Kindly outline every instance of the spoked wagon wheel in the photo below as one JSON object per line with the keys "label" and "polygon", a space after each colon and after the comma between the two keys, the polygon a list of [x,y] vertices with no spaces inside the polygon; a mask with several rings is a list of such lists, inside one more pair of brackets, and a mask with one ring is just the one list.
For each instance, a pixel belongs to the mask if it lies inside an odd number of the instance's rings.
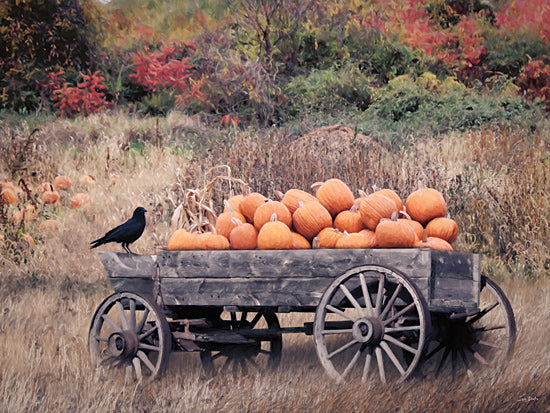
{"label": "spoked wagon wheel", "polygon": [[154,302],[137,294],[126,292],[116,293],[106,298],[98,308],[92,320],[88,340],[90,356],[94,366],[109,368],[111,372],[121,372],[126,380],[149,381],[162,374],[166,367],[171,349],[171,333],[165,316]]}
{"label": "spoked wagon wheel", "polygon": [[221,371],[230,371],[234,374],[255,371],[263,371],[271,368],[275,368],[280,364],[282,348],[282,338],[279,321],[275,313],[266,310],[258,312],[223,312],[213,324],[227,334],[221,334],[219,342],[209,344],[207,348],[201,352],[201,362],[207,376],[212,377]]}
{"label": "spoked wagon wheel", "polygon": [[331,378],[342,383],[346,378],[361,377],[363,382],[377,376],[382,383],[390,380],[400,382],[409,377],[421,359],[430,329],[430,318],[426,302],[416,286],[406,275],[396,270],[376,265],[367,265],[350,270],[339,277],[330,285],[323,295],[316,311],[314,323],[314,338],[316,351],[323,366]]}
{"label": "spoked wagon wheel", "polygon": [[448,314],[435,313],[432,319],[434,326],[435,338],[425,358],[430,361],[435,359],[436,363],[426,363],[427,368],[431,367],[436,375],[448,369],[454,376],[458,373],[466,373],[472,380],[477,373],[485,371],[498,374],[503,372],[512,354],[516,338],[516,325],[512,308],[504,293],[495,282],[482,275],[481,284],[479,312],[473,313],[459,317]]}

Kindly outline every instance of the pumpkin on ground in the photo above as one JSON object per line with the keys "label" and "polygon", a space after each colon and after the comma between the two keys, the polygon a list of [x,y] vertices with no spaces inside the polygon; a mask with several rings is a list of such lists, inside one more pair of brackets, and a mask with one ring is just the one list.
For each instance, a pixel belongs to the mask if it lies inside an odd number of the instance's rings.
{"label": "pumpkin on ground", "polygon": [[47,219],[43,221],[42,221],[39,226],[39,230],[43,232],[55,232],[59,231],[61,227],[61,223],[57,220],[53,219]]}
{"label": "pumpkin on ground", "polygon": [[417,221],[424,225],[426,225],[431,220],[438,217],[444,217],[447,211],[445,199],[441,193],[435,189],[431,188],[420,188],[410,194],[407,198],[405,203],[406,211],[412,219]]}
{"label": "pumpkin on ground", "polygon": [[321,184],[314,184],[313,187],[317,188],[316,197],[321,204],[328,210],[332,217],[335,217],[339,212],[350,209],[353,205],[355,201],[355,197],[349,187],[342,181],[336,178],[332,178]]}
{"label": "pumpkin on ground", "polygon": [[60,196],[57,190],[49,190],[42,193],[41,199],[44,204],[54,205],[60,202]]}
{"label": "pumpkin on ground", "polygon": [[94,185],[95,183],[95,178],[94,178],[90,175],[84,175],[79,178],[79,182],[82,184],[89,185]]}
{"label": "pumpkin on ground", "polygon": [[378,246],[381,248],[409,248],[413,247],[416,240],[414,231],[411,226],[397,219],[397,210],[392,215],[391,219],[382,219],[375,230],[375,234]]}
{"label": "pumpkin on ground", "polygon": [[258,232],[264,224],[270,221],[273,214],[276,214],[277,220],[286,224],[290,229],[292,226],[292,216],[288,208],[281,202],[277,201],[268,200],[260,205],[255,211],[253,223]]}
{"label": "pumpkin on ground", "polygon": [[314,201],[305,204],[301,203],[292,216],[293,224],[295,230],[309,240],[311,240],[324,228],[332,226],[332,217],[326,208],[319,201]]}
{"label": "pumpkin on ground", "polygon": [[267,198],[261,194],[257,192],[253,192],[245,196],[241,201],[239,205],[240,212],[244,215],[248,223],[254,223],[254,215],[258,207],[266,202]]}
{"label": "pumpkin on ground", "polygon": [[359,233],[349,233],[345,232],[343,237],[339,239],[336,243],[335,247],[339,249],[357,249],[370,248],[369,242],[364,236]]}
{"label": "pumpkin on ground", "polygon": [[343,232],[336,228],[332,227],[326,227],[319,232],[316,237],[317,238],[318,248],[335,248],[338,240],[344,236],[344,232]]}
{"label": "pumpkin on ground", "polygon": [[53,185],[55,190],[66,190],[70,189],[72,185],[72,181],[69,177],[64,175],[60,175],[55,178],[54,181]]}
{"label": "pumpkin on ground", "polygon": [[446,240],[450,245],[456,240],[458,233],[458,225],[453,219],[445,217],[438,217],[429,221],[426,226],[426,232],[428,237],[435,237],[440,238]]}
{"label": "pumpkin on ground", "polygon": [[17,195],[15,191],[8,187],[6,187],[1,190],[0,195],[0,200],[2,204],[13,204],[17,203]]}
{"label": "pumpkin on ground", "polygon": [[76,193],[70,200],[70,208],[73,209],[83,207],[88,205],[91,203],[91,199],[88,193]]}
{"label": "pumpkin on ground", "polygon": [[349,233],[353,233],[361,231],[364,227],[364,226],[359,209],[359,204],[355,204],[348,210],[342,211],[338,213],[334,220],[334,227],[338,229],[342,232],[346,231]]}
{"label": "pumpkin on ground", "polygon": [[235,226],[230,232],[229,237],[230,245],[232,249],[241,250],[247,250],[256,249],[257,243],[258,232],[255,227],[251,224],[246,222],[242,222],[234,217],[232,220]]}
{"label": "pumpkin on ground", "polygon": [[398,210],[397,209],[395,202],[384,195],[374,193],[360,199],[359,210],[364,226],[369,229],[374,231],[382,218],[390,218],[393,212]]}
{"label": "pumpkin on ground", "polygon": [[276,214],[273,214],[269,222],[265,223],[259,231],[257,245],[258,249],[264,250],[293,249],[293,237],[290,228],[284,223],[277,220]]}
{"label": "pumpkin on ground", "polygon": [[289,210],[293,214],[298,207],[298,203],[302,202],[305,204],[309,202],[316,201],[317,199],[314,195],[299,189],[293,189],[295,188],[287,190],[284,194],[280,193],[278,194],[281,201]]}

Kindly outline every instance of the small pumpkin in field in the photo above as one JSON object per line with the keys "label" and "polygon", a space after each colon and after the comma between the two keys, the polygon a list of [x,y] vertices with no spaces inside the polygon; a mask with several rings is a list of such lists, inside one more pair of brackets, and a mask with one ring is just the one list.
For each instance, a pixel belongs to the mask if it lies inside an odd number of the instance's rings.
{"label": "small pumpkin in field", "polygon": [[259,250],[269,250],[292,249],[293,245],[293,237],[290,228],[284,223],[277,220],[276,214],[273,214],[269,222],[263,225],[258,234],[258,240],[257,245]]}
{"label": "small pumpkin in field", "polygon": [[193,250],[198,249],[198,233],[190,232],[183,228],[182,228],[175,231],[171,236],[168,242],[167,250],[171,251],[180,250]]}
{"label": "small pumpkin in field", "polygon": [[374,193],[360,199],[359,210],[364,226],[368,229],[375,230],[382,218],[390,218],[393,212],[398,210],[394,201],[387,197],[381,194]]}
{"label": "small pumpkin in field", "polygon": [[290,229],[292,225],[292,216],[288,208],[281,202],[277,201],[268,200],[260,205],[255,211],[253,223],[258,232],[264,224],[270,221],[273,214],[276,214],[277,220],[286,224]]}
{"label": "small pumpkin in field", "polygon": [[348,210],[342,211],[338,213],[334,220],[334,227],[339,229],[341,232],[346,231],[349,233],[353,233],[361,231],[364,227],[364,226],[359,209],[359,204],[355,204]]}
{"label": "small pumpkin in field", "polygon": [[39,230],[43,232],[57,232],[59,231],[61,227],[61,223],[57,220],[53,219],[48,219],[43,221],[42,221],[39,226]]}
{"label": "small pumpkin in field", "polygon": [[238,219],[232,217],[232,220],[235,226],[231,231],[229,237],[230,245],[232,249],[241,250],[249,250],[256,249],[257,243],[258,232],[255,227],[251,224],[246,222],[242,222]]}
{"label": "small pumpkin in field", "polygon": [[29,246],[35,246],[35,242],[33,238],[33,237],[26,233],[21,236],[21,240],[27,244]]}
{"label": "small pumpkin in field", "polygon": [[244,196],[239,205],[240,212],[241,212],[249,223],[254,223],[254,215],[258,207],[266,202],[267,198],[263,195],[257,192],[254,192]]}
{"label": "small pumpkin in field", "polygon": [[377,242],[375,232],[371,230],[367,229],[362,229],[364,230],[359,231],[359,234],[366,238],[368,245],[369,246],[365,248],[373,248],[377,246]]}
{"label": "small pumpkin in field", "polygon": [[414,248],[429,248],[434,250],[443,251],[449,251],[453,252],[454,250],[450,243],[443,239],[436,237],[431,237],[427,236],[427,231],[425,231],[422,240],[414,244]]}
{"label": "small pumpkin in field", "polygon": [[445,217],[438,217],[429,221],[426,226],[426,232],[428,237],[435,237],[443,239],[451,244],[456,240],[458,233],[458,227],[457,223],[453,219]]}
{"label": "small pumpkin in field", "polygon": [[292,217],[294,229],[308,240],[311,240],[324,228],[332,226],[332,217],[326,208],[319,201],[314,201],[305,204],[301,203],[294,213]]}
{"label": "small pumpkin in field", "polygon": [[410,194],[407,198],[405,203],[406,211],[412,219],[417,221],[424,225],[426,225],[431,220],[438,217],[444,217],[447,211],[445,199],[441,193],[435,189],[431,188],[420,188]]}
{"label": "small pumpkin in field", "polygon": [[11,218],[12,223],[17,224],[24,222],[26,223],[31,221],[35,219],[36,217],[37,209],[34,205],[30,204],[29,205],[13,214]]}
{"label": "small pumpkin in field", "polygon": [[52,191],[54,190],[53,185],[49,182],[44,182],[42,183],[36,187],[35,191],[37,194],[41,194],[47,191]]}
{"label": "small pumpkin in field", "polygon": [[17,203],[17,195],[15,191],[8,187],[6,187],[1,190],[0,195],[0,202],[3,204],[13,204]]}
{"label": "small pumpkin in field", "polygon": [[382,219],[375,230],[375,234],[378,246],[381,248],[410,248],[414,246],[416,240],[414,231],[411,226],[397,219],[397,210],[392,215],[391,219]]}
{"label": "small pumpkin in field", "polygon": [[68,176],[64,175],[60,175],[55,178],[53,183],[54,189],[58,191],[61,190],[67,190],[71,188],[72,186],[72,181]]}
{"label": "small pumpkin in field", "polygon": [[41,199],[44,204],[54,205],[60,202],[60,196],[58,192],[58,191],[51,189],[53,190],[49,190],[42,193]]}
{"label": "small pumpkin in field", "polygon": [[95,183],[95,178],[90,175],[84,175],[79,178],[79,182],[82,184],[89,185],[94,185]]}
{"label": "small pumpkin in field", "polygon": [[337,241],[335,247],[339,249],[357,249],[370,248],[369,242],[364,236],[359,233],[350,233],[344,232],[344,236]]}
{"label": "small pumpkin in field", "polygon": [[293,188],[288,190],[283,194],[281,193],[278,194],[281,201],[289,210],[292,215],[299,206],[298,203],[302,202],[305,204],[313,201],[317,201],[317,198],[313,195],[305,191],[298,189]]}
{"label": "small pumpkin in field", "polygon": [[292,238],[293,242],[292,249],[309,249],[311,248],[311,244],[309,242],[305,237],[300,234],[296,232],[292,232]]}
{"label": "small pumpkin in field", "polygon": [[236,227],[236,225],[233,219],[236,219],[242,223],[246,222],[246,218],[240,213],[234,210],[230,203],[228,201],[224,201],[225,208],[224,209],[225,212],[223,212],[218,216],[216,220],[215,227],[216,233],[224,236],[229,239],[230,232]]}
{"label": "small pumpkin in field", "polygon": [[338,240],[344,236],[344,232],[343,232],[336,228],[332,227],[326,227],[319,232],[316,237],[317,238],[318,248],[335,248]]}
{"label": "small pumpkin in field", "polygon": [[342,181],[336,178],[332,178],[322,183],[317,183],[312,186],[317,189],[316,197],[321,204],[328,210],[332,217],[335,217],[339,212],[350,209],[353,205],[355,201],[355,197],[349,187]]}
{"label": "small pumpkin in field", "polygon": [[74,195],[73,195],[70,200],[70,208],[73,209],[83,207],[89,205],[91,202],[91,198],[89,194],[85,193],[78,193]]}

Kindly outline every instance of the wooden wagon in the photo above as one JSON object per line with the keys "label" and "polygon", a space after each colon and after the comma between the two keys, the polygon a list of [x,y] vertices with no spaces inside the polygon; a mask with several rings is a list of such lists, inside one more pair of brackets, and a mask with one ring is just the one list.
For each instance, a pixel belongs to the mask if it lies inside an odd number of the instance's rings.
{"label": "wooden wagon", "polygon": [[[366,249],[358,250],[314,249],[275,251],[162,251],[153,256],[106,252],[98,253],[115,292],[99,305],[92,320],[89,335],[89,350],[92,361],[97,365],[121,369],[128,376],[140,381],[153,379],[165,371],[171,351],[197,351],[207,376],[224,369],[244,371],[277,367],[281,359],[283,334],[300,333],[312,336],[318,358],[329,376],[337,381],[355,377],[363,380],[400,381],[410,377],[419,365],[438,373],[449,368],[454,373],[475,374],[477,368],[503,370],[513,350],[516,334],[515,318],[509,302],[500,288],[490,279],[480,274],[480,255],[417,249]],[[297,326],[280,326],[280,313],[314,313],[313,321],[303,322]]]}

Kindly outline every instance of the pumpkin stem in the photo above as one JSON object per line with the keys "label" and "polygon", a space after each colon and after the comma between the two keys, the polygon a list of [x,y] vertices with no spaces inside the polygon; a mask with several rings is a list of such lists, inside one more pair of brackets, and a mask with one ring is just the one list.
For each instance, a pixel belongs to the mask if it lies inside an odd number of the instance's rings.
{"label": "pumpkin stem", "polygon": [[243,222],[237,218],[235,217],[231,217],[231,222],[238,227],[244,224],[243,223]]}
{"label": "pumpkin stem", "polygon": [[317,189],[325,183],[323,182],[315,182],[315,183],[311,185],[311,189],[317,190],[315,189]]}
{"label": "pumpkin stem", "polygon": [[359,208],[359,204],[355,203],[357,204],[355,204],[350,208],[350,212],[355,213],[357,213]]}
{"label": "pumpkin stem", "polygon": [[229,201],[224,199],[223,204],[227,212],[234,212],[234,210],[230,203],[228,202]]}
{"label": "pumpkin stem", "polygon": [[382,189],[375,184],[371,186],[373,187],[372,188],[374,192],[376,192]]}
{"label": "pumpkin stem", "polygon": [[273,213],[270,218],[271,223],[272,222],[276,222],[278,221],[277,218],[277,214],[275,213]]}
{"label": "pumpkin stem", "polygon": [[366,198],[368,195],[365,191],[361,190],[358,190],[358,192],[361,198]]}
{"label": "pumpkin stem", "polygon": [[276,194],[279,199],[282,200],[284,196],[284,193],[281,191],[276,191]]}
{"label": "pumpkin stem", "polygon": [[312,241],[312,249],[320,249],[320,241],[318,237],[314,237]]}
{"label": "pumpkin stem", "polygon": [[427,242],[427,232],[425,228],[423,232],[422,242],[425,242],[423,243]]}
{"label": "pumpkin stem", "polygon": [[391,216],[391,220],[393,221],[397,221],[398,211],[393,211]]}
{"label": "pumpkin stem", "polygon": [[407,219],[412,220],[411,216],[404,210],[402,210],[398,212],[400,213],[406,217]]}

